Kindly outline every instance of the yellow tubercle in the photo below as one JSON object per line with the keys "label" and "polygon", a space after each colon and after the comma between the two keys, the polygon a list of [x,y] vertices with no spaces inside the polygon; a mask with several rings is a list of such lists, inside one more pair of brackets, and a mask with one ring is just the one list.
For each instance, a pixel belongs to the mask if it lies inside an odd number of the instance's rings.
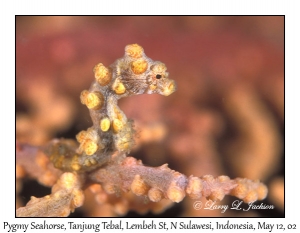
{"label": "yellow tubercle", "polygon": [[86,101],[86,105],[89,109],[98,110],[102,108],[104,102],[104,98],[102,94],[99,92],[92,92],[88,94],[85,101]]}
{"label": "yellow tubercle", "polygon": [[160,190],[155,188],[151,188],[148,192],[148,196],[151,201],[153,202],[157,202],[161,200],[163,196],[162,190],[161,192]]}
{"label": "yellow tubercle", "polygon": [[146,60],[142,59],[140,59],[133,61],[131,64],[131,70],[136,74],[140,74],[144,73],[147,69],[148,68],[148,64]]}
{"label": "yellow tubercle", "polygon": [[74,210],[74,209],[79,207],[83,205],[84,201],[84,196],[85,198],[83,191],[78,189],[76,189],[72,192],[73,198],[71,204],[71,208],[70,206],[72,213]]}
{"label": "yellow tubercle", "polygon": [[75,163],[73,164],[72,162],[71,167],[73,171],[78,171],[82,168],[81,167],[79,163]]}
{"label": "yellow tubercle", "polygon": [[99,136],[97,132],[98,131],[92,128],[94,127],[90,127],[87,131],[82,131],[75,136],[80,144],[79,150],[80,152],[84,151],[87,155],[92,155],[99,149],[103,149],[103,145],[101,144]]}
{"label": "yellow tubercle", "polygon": [[60,156],[59,157],[55,162],[54,165],[56,168],[61,168],[64,160],[66,158],[62,155]]}
{"label": "yellow tubercle", "polygon": [[125,121],[123,115],[123,114],[117,106],[114,106],[113,111],[114,109],[114,116],[115,114],[114,118],[120,120],[121,121]]}
{"label": "yellow tubercle", "polygon": [[97,162],[94,158],[89,158],[91,159],[85,159],[84,164],[85,166],[89,167],[98,163]]}
{"label": "yellow tubercle", "polygon": [[248,203],[256,201],[258,197],[258,195],[256,191],[257,190],[253,190],[249,191],[247,195],[245,195],[247,196],[243,198],[243,201],[246,203]]}
{"label": "yellow tubercle", "polygon": [[82,91],[80,96],[81,102],[81,103],[86,105],[89,109],[97,110],[101,109],[104,103],[104,98],[102,94],[103,93],[97,92],[99,91],[94,92],[90,92],[86,90]]}
{"label": "yellow tubercle", "polygon": [[71,162],[71,166],[72,170],[76,171],[80,170],[81,166],[79,163],[78,156],[79,155],[74,155]]}
{"label": "yellow tubercle", "polygon": [[241,199],[245,198],[249,191],[248,186],[244,183],[240,181],[237,182],[238,184],[235,188],[231,190],[231,195],[238,197],[240,199]]}
{"label": "yellow tubercle", "polygon": [[185,192],[181,188],[176,186],[177,185],[172,185],[168,188],[167,192],[167,196],[171,201],[175,202],[179,203],[178,202],[182,201],[182,200],[185,196]]}
{"label": "yellow tubercle", "polygon": [[85,166],[90,167],[92,165],[89,159],[85,159],[84,164]]}
{"label": "yellow tubercle", "polygon": [[176,86],[174,81],[172,80],[171,79],[169,83],[167,83],[167,84],[163,89],[162,93],[164,96],[168,96],[173,93],[176,89]]}
{"label": "yellow tubercle", "polygon": [[116,94],[120,95],[125,93],[126,89],[122,82],[118,79],[116,79],[112,86],[112,88]]}
{"label": "yellow tubercle", "polygon": [[103,118],[100,123],[100,127],[103,132],[105,132],[109,130],[110,126],[110,122],[109,118],[105,117],[107,118]]}
{"label": "yellow tubercle", "polygon": [[124,140],[121,140],[117,141],[116,146],[119,151],[124,151],[122,152],[126,151],[125,152],[129,150],[131,148],[131,144],[128,140],[127,142],[124,138]]}
{"label": "yellow tubercle", "polygon": [[146,183],[141,177],[140,175],[135,175],[135,176],[131,184],[131,190],[135,195],[139,196],[147,194],[148,190],[149,190],[149,186]]}
{"label": "yellow tubercle", "polygon": [[98,150],[98,146],[97,143],[89,139],[88,139],[84,141],[83,145],[83,149],[87,155],[92,155]]}
{"label": "yellow tubercle", "polygon": [[87,135],[87,132],[83,130],[79,132],[76,136],[77,141],[80,143],[82,143],[85,139]]}
{"label": "yellow tubercle", "polygon": [[107,69],[102,63],[100,63],[96,65],[93,70],[95,75],[95,78],[100,85],[103,86],[107,85],[110,82],[112,78],[112,76],[111,72],[108,67]]}
{"label": "yellow tubercle", "polygon": [[138,58],[142,57],[142,56],[144,52],[144,50],[140,45],[136,44],[130,44],[132,45],[127,45],[125,48],[125,54],[131,57],[132,58]]}
{"label": "yellow tubercle", "polygon": [[118,133],[124,126],[124,125],[122,121],[118,119],[114,119],[112,123],[112,126],[115,133]]}
{"label": "yellow tubercle", "polygon": [[166,70],[167,69],[165,64],[163,63],[158,63],[151,67],[152,71],[157,74],[161,74],[165,72]]}
{"label": "yellow tubercle", "polygon": [[268,191],[268,190],[267,186],[261,183],[260,182],[258,189],[257,187],[258,200],[264,200],[262,199],[266,198]]}
{"label": "yellow tubercle", "polygon": [[91,158],[90,161],[92,165],[98,164],[97,163],[97,161],[93,158]]}
{"label": "yellow tubercle", "polygon": [[80,95],[80,99],[82,104],[85,104],[86,102],[86,98],[89,93],[89,91],[87,90],[83,90]]}
{"label": "yellow tubercle", "polygon": [[202,196],[203,184],[200,178],[196,177],[190,177],[189,180],[188,184],[186,188],[186,193],[193,199],[197,199],[201,197]]}
{"label": "yellow tubercle", "polygon": [[215,190],[210,194],[208,198],[213,201],[220,201],[224,198],[225,194],[223,190],[221,189],[217,189]]}
{"label": "yellow tubercle", "polygon": [[157,87],[157,85],[153,84],[150,85],[150,90],[154,91]]}

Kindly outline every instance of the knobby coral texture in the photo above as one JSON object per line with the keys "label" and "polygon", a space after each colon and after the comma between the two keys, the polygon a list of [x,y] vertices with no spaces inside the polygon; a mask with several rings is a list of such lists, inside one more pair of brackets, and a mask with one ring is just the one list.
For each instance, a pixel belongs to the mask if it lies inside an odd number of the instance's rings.
{"label": "knobby coral texture", "polygon": [[[146,56],[143,48],[137,44],[126,45],[124,56],[109,66],[99,63],[94,68],[94,80],[88,90],[83,90],[80,95],[80,101],[88,108],[92,122],[92,126],[80,132],[76,136],[77,141],[70,139],[54,139],[47,144],[39,147],[17,142],[17,181],[26,175],[38,180],[42,184],[52,187],[51,194],[38,198],[32,196],[30,201],[23,207],[17,208],[16,215],[20,217],[29,216],[67,216],[77,208],[84,205],[86,199],[93,198],[97,208],[101,209],[111,207],[112,215],[123,215],[132,210],[145,213],[151,210],[155,213],[161,212],[175,203],[181,202],[185,197],[197,200],[204,198],[217,202],[221,202],[226,195],[230,195],[240,199],[247,203],[263,200],[267,195],[268,190],[266,185],[257,180],[242,178],[231,179],[225,175],[216,176],[206,175],[199,177],[189,174],[185,175],[169,168],[168,164],[154,167],[144,165],[141,160],[128,156],[135,145],[135,136],[136,132],[133,120],[128,119],[118,105],[118,99],[134,95],[156,93],[165,96],[171,95],[176,89],[176,82],[170,78],[165,64],[159,61],[154,61]],[[155,130],[149,133],[155,133]]]}

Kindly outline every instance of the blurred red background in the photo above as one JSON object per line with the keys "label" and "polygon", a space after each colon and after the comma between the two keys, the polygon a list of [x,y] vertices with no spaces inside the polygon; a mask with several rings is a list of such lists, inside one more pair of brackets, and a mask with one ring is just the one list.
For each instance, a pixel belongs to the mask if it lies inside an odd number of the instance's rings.
{"label": "blurred red background", "polygon": [[[206,174],[219,175],[225,174],[231,177],[243,177],[262,180],[269,186],[269,196],[263,203],[275,205],[275,210],[270,211],[228,212],[197,210],[193,209],[193,201],[187,199],[158,216],[267,216],[280,217],[284,216],[284,16],[124,16],[120,17],[106,16],[43,16],[16,16],[16,114],[17,140],[37,145],[42,145],[54,137],[75,138],[76,133],[92,125],[87,108],[80,103],[79,96],[81,91],[88,88],[93,80],[93,66],[100,62],[107,66],[123,55],[126,44],[138,43],[144,48],[146,55],[154,60],[162,61],[168,67],[169,77],[177,82],[178,90],[169,97],[154,95],[144,95],[131,97],[120,100],[120,105],[128,117],[135,120],[137,129],[137,147],[130,155],[142,159],[146,165],[157,166],[168,163],[171,168],[188,175],[201,176]],[[31,187],[29,183],[25,183],[21,199],[26,203],[26,195],[38,195],[33,193],[26,194],[26,184]],[[83,207],[78,215],[90,216],[93,211]],[[229,204],[233,201],[228,197],[223,202]],[[128,217],[136,216],[136,212],[129,212]]]}

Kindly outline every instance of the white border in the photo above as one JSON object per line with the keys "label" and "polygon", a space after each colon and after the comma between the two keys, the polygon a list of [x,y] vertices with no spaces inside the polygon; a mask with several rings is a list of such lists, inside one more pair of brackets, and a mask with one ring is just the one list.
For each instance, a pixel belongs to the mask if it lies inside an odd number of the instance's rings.
{"label": "white border", "polygon": [[[261,219],[263,221],[276,224],[281,223],[285,225],[298,222],[297,228],[299,231],[300,225],[298,219],[298,195],[299,186],[298,175],[295,168],[298,167],[299,150],[297,146],[299,142],[299,121],[300,117],[299,110],[299,56],[300,52],[299,47],[299,16],[296,1],[291,0],[289,1],[263,1],[259,0],[251,1],[197,1],[161,1],[152,1],[148,2],[134,1],[90,1],[55,1],[3,1],[0,6],[1,12],[1,25],[2,33],[0,47],[1,45],[1,65],[2,69],[1,86],[2,88],[1,97],[3,105],[1,117],[1,129],[3,130],[1,136],[2,160],[1,165],[1,184],[3,184],[0,194],[2,202],[0,228],[3,229],[3,221],[7,221],[11,223],[28,223],[29,219],[14,219],[15,211],[12,207],[14,204],[14,193],[10,190],[15,190],[14,183],[14,169],[12,169],[14,162],[14,149],[15,145],[14,136],[14,115],[13,111],[14,95],[14,65],[15,47],[14,42],[15,14],[134,14],[204,14],[208,15],[229,14],[265,14],[276,15],[274,14],[286,15],[286,61],[285,59],[286,68],[285,78],[286,134],[286,219]],[[259,219],[228,219],[235,223],[248,222],[256,225]],[[47,219],[49,223],[53,223],[70,221],[70,219]],[[204,223],[212,221],[226,222],[228,220],[218,219],[205,219],[198,220]],[[94,219],[80,219],[80,221],[90,222],[94,222]],[[155,219],[155,221],[171,221],[171,219]],[[138,220],[127,219],[125,221],[135,222]],[[189,219],[177,219],[177,221],[186,221]],[[42,222],[42,219],[37,219],[36,222]],[[271,232],[282,232],[277,230]]]}

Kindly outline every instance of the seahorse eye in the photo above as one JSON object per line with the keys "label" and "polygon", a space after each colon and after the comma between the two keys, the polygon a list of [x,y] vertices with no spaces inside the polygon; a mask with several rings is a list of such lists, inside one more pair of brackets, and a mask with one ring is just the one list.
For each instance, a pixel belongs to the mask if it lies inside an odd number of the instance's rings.
{"label": "seahorse eye", "polygon": [[160,79],[162,76],[163,75],[157,74],[156,77],[156,79]]}

